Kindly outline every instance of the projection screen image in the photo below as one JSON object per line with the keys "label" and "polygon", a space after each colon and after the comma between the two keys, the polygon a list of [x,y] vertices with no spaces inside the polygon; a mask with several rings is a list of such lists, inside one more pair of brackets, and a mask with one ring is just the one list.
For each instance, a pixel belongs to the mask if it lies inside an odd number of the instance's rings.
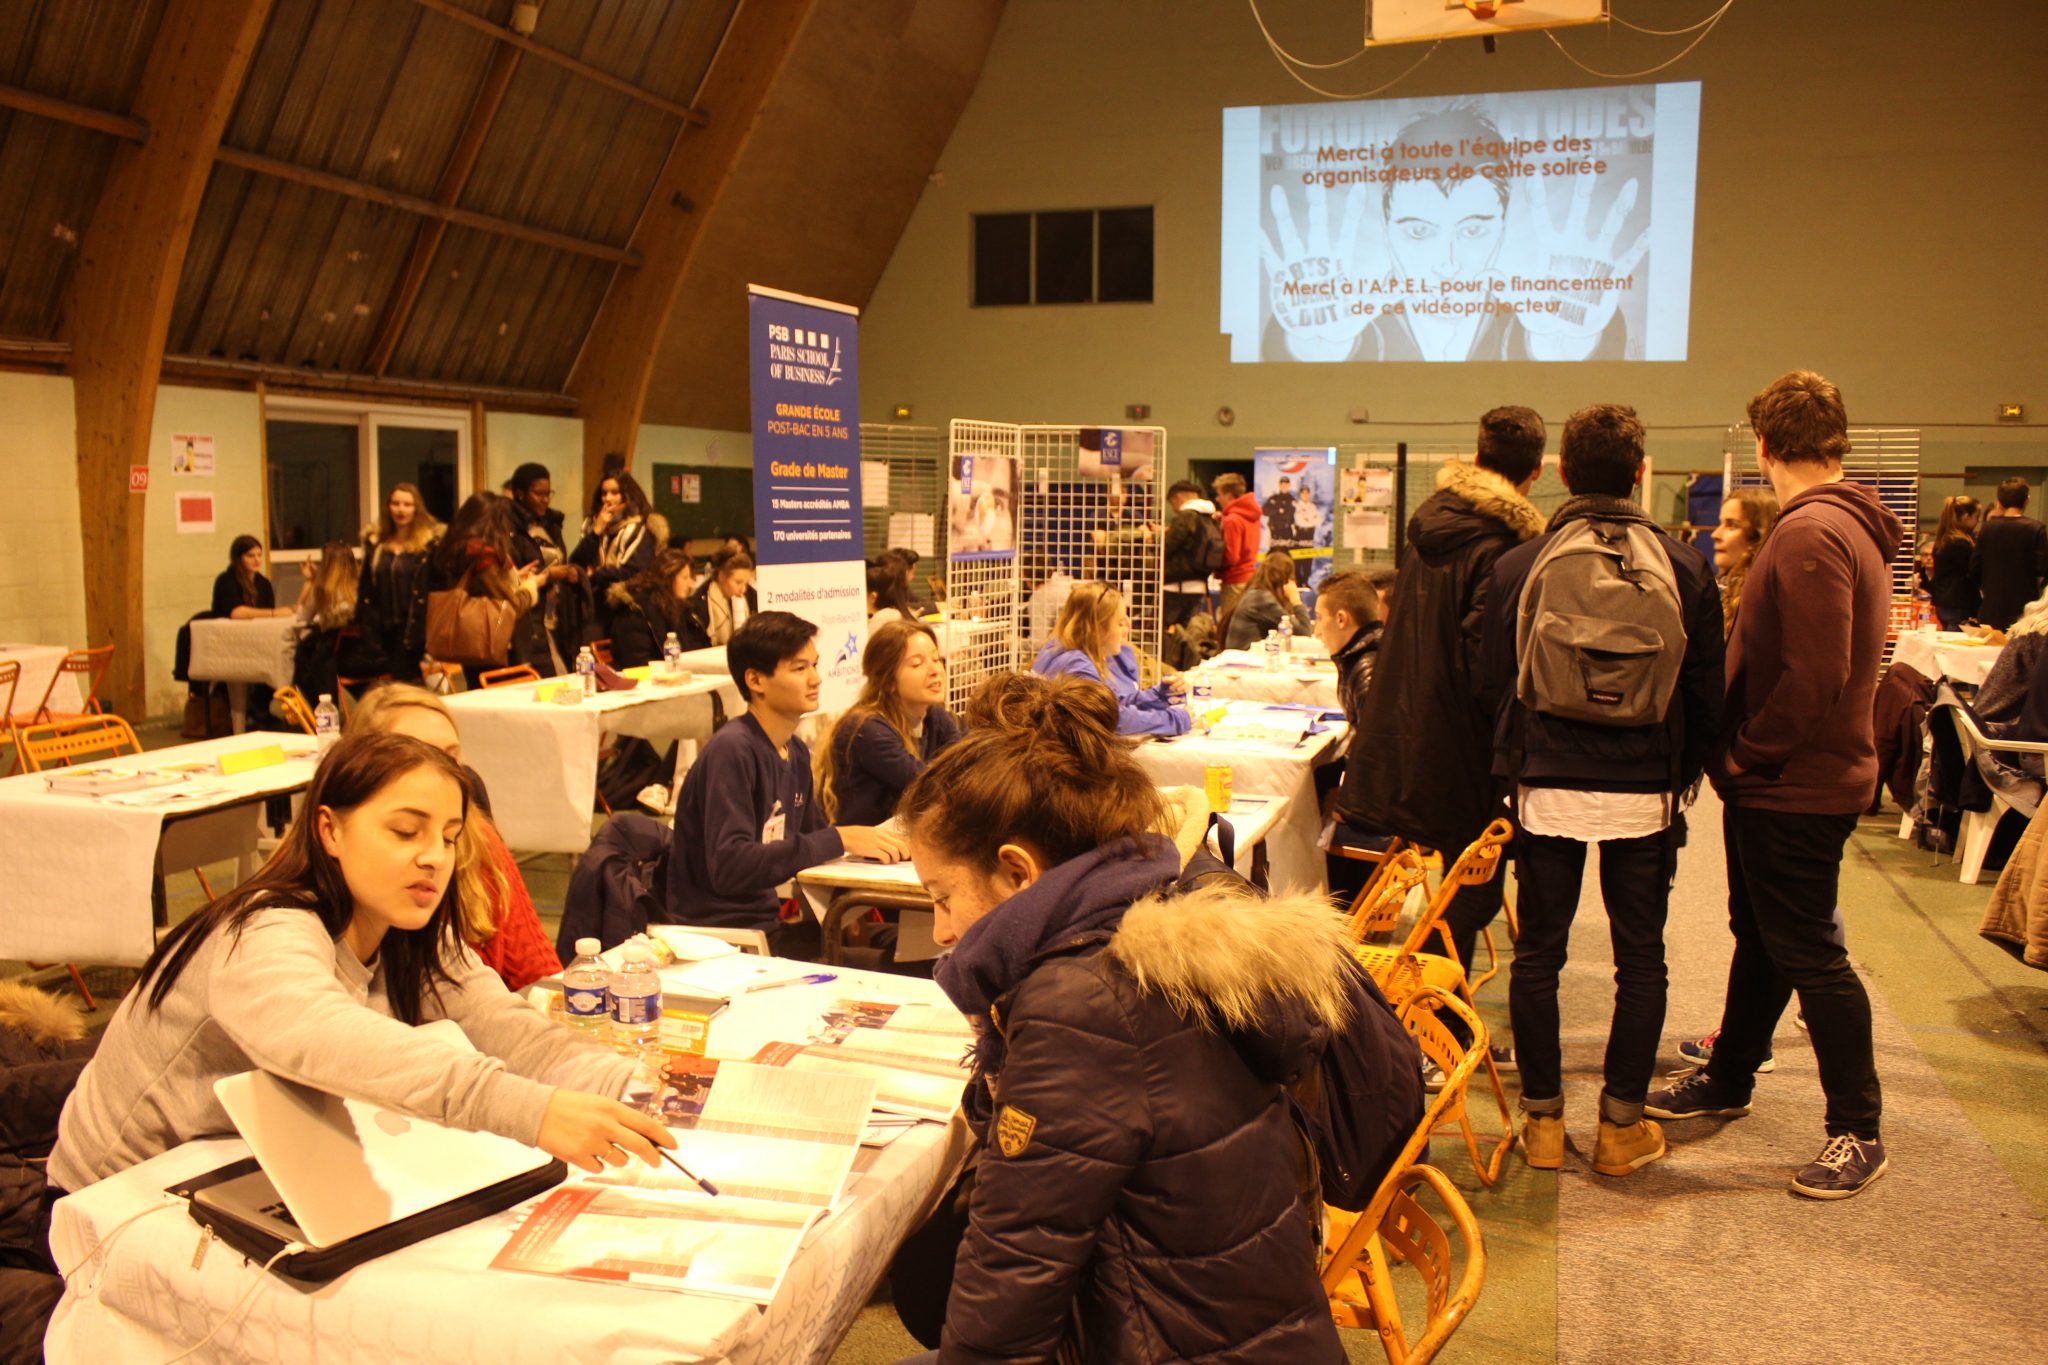
{"label": "projection screen image", "polygon": [[1221,319],[1233,362],[1442,361],[1681,361],[1686,360],[1700,85],[1690,83],[1225,109],[1223,117]]}

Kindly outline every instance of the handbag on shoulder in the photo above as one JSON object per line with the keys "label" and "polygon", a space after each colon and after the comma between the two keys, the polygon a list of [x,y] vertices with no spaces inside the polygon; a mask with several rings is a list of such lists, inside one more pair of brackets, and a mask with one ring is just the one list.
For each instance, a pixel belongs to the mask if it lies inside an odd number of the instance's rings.
{"label": "handbag on shoulder", "polygon": [[512,632],[519,614],[513,603],[469,593],[470,575],[466,572],[453,588],[429,593],[427,604],[426,649],[435,659],[480,667],[504,665],[508,660]]}

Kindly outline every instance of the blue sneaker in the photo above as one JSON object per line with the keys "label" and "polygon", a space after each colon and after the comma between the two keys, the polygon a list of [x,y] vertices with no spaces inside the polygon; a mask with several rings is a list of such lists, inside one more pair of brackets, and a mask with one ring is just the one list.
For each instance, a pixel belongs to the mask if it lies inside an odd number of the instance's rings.
{"label": "blue sneaker", "polygon": [[[1701,1038],[1679,1043],[1676,1050],[1687,1063],[1697,1067],[1704,1067],[1711,1059],[1721,1030],[1718,1028]],[[1768,1054],[1757,1069],[1757,1074],[1766,1074],[1775,1070],[1775,1057]]]}

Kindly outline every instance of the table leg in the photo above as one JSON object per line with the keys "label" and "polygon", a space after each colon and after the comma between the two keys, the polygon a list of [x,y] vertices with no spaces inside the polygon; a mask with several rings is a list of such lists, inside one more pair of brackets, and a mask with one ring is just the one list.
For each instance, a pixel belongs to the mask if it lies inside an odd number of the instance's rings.
{"label": "table leg", "polygon": [[231,724],[233,733],[240,734],[245,732],[248,694],[248,684],[244,682],[228,682],[227,686],[231,712]]}

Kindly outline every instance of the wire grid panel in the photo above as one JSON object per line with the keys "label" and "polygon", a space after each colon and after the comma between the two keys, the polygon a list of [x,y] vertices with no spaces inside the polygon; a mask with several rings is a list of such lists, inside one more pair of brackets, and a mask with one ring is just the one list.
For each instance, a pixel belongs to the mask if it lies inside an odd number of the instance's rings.
{"label": "wire grid panel", "polygon": [[[1900,519],[1903,529],[1900,549],[1890,564],[1893,603],[1892,624],[1885,641],[1883,665],[1889,667],[1898,629],[1911,623],[1912,605],[1917,584],[1917,553],[1919,542],[1921,432],[1913,428],[1849,427],[1850,453],[1843,463],[1844,478],[1870,486],[1884,506]],[[1746,421],[1730,426],[1723,442],[1728,488],[1769,486],[1755,462],[1755,433]]]}
{"label": "wire grid panel", "polygon": [[[1453,443],[1408,444],[1404,515],[1412,517],[1420,504],[1435,492],[1443,465],[1450,461],[1471,462],[1474,458],[1471,448]],[[1389,547],[1383,550],[1351,544],[1347,533],[1352,530],[1340,504],[1336,556],[1333,568],[1357,567],[1369,570],[1397,566],[1398,558],[1393,546],[1405,533],[1405,528],[1391,525],[1395,510],[1389,507]],[[1546,521],[1569,499],[1555,457],[1548,457],[1527,496]],[[1399,468],[1399,453],[1392,444],[1353,444],[1336,446],[1339,472],[1351,468]]]}
{"label": "wire grid panel", "polygon": [[943,566],[937,559],[940,516],[944,509],[944,460],[940,433],[936,427],[864,423],[860,425],[860,449],[863,466],[882,465],[887,483],[879,490],[866,487],[866,468],[863,473],[863,538],[870,559],[886,548],[909,548],[931,563],[928,568],[921,564],[919,573],[943,574]]}
{"label": "wire grid panel", "polygon": [[[1019,529],[1020,569],[1025,590],[1046,599],[1060,594],[1061,580],[1106,582],[1121,594],[1131,621],[1130,642],[1139,659],[1142,679],[1157,677],[1163,632],[1161,594],[1166,513],[1158,474],[1165,468],[1167,432],[1159,427],[1096,427],[1028,425],[1019,428],[1022,495]],[[1043,643],[1051,624],[1042,610],[1032,613],[1023,647],[1033,654]]]}
{"label": "wire grid panel", "polygon": [[941,642],[947,656],[947,705],[957,711],[989,677],[1016,669],[1020,626],[1018,559],[1018,468],[1019,428],[1010,424],[956,419],[949,424],[943,506],[938,514],[945,528],[946,621]]}

